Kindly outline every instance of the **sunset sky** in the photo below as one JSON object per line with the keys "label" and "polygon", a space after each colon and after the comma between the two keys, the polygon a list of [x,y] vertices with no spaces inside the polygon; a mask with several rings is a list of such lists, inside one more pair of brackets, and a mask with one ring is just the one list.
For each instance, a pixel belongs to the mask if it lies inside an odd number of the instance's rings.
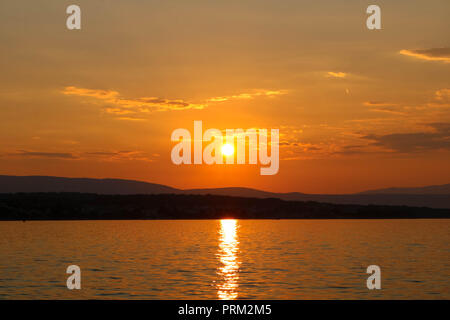
{"label": "sunset sky", "polygon": [[[393,186],[416,186],[450,183],[450,2],[446,0],[414,1],[299,0],[199,1],[121,1],[29,1],[17,0],[0,2],[0,174],[135,179],[183,188],[242,186],[278,192],[298,191],[308,193],[346,193]],[[193,120],[202,120],[205,129],[263,128],[280,130],[280,169],[276,176],[260,176],[260,165],[174,165],[169,157],[174,144],[170,139],[173,129],[184,128],[193,131]],[[71,4],[80,5],[82,13],[82,30],[66,29],[66,7]],[[381,6],[382,30],[367,30],[366,25],[366,9],[371,3]]]}

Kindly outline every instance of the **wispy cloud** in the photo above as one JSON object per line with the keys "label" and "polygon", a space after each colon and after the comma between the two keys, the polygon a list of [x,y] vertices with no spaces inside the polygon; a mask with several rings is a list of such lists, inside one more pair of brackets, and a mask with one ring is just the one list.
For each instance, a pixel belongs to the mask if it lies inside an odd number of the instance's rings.
{"label": "wispy cloud", "polygon": [[[281,160],[300,160],[323,159],[328,159],[331,157],[337,157],[350,156],[358,154],[380,152],[369,145],[368,141],[361,139],[361,134],[348,133],[345,128],[337,126],[331,126],[326,124],[322,124],[318,126],[313,126],[305,125],[301,127],[291,126],[284,126],[280,127],[280,152]],[[333,135],[333,139],[317,139],[310,135],[310,132],[318,130],[327,132],[326,136]]]}
{"label": "wispy cloud", "polygon": [[385,107],[383,108],[375,108],[371,109],[372,112],[376,112],[389,114],[396,115],[403,115],[406,113],[401,111],[400,111],[395,108],[389,107]]}
{"label": "wispy cloud", "polygon": [[400,51],[399,53],[403,55],[412,57],[423,60],[430,61],[438,61],[446,63],[450,63],[450,47],[445,47],[447,48],[435,48],[419,50],[407,50],[405,49]]}
{"label": "wispy cloud", "polygon": [[444,89],[437,90],[435,93],[435,99],[440,103],[446,104],[450,104],[450,88],[442,88]]}
{"label": "wispy cloud", "polygon": [[335,72],[329,71],[331,72],[327,72],[325,76],[329,78],[341,78],[339,79],[346,78],[348,75],[348,73],[342,72]]}
{"label": "wispy cloud", "polygon": [[428,125],[431,130],[427,132],[399,133],[380,135],[367,135],[362,138],[372,141],[372,145],[389,149],[397,152],[406,153],[444,149],[446,150],[450,150],[450,123],[432,123]]}
{"label": "wispy cloud", "polygon": [[287,94],[287,90],[255,90],[252,92],[242,93],[235,95],[225,96],[215,97],[207,99],[207,102],[220,102],[232,100],[251,99],[253,99],[257,97],[273,97],[281,95]]}
{"label": "wispy cloud", "polygon": [[405,114],[404,107],[400,106],[395,103],[383,101],[367,101],[362,104],[365,106],[370,107],[370,111],[395,115],[401,115]]}
{"label": "wispy cloud", "polygon": [[149,162],[153,162],[160,155],[151,155],[151,156],[144,152],[135,150],[113,151],[97,151],[75,152],[45,152],[29,150],[20,150],[16,151],[12,151],[1,153],[0,156],[9,158],[32,159],[47,159],[70,160],[84,160],[107,161],[117,161],[136,160]]}
{"label": "wispy cloud", "polygon": [[[329,125],[294,127],[286,126],[280,129],[280,155],[282,160],[326,159],[332,157],[371,156],[375,154],[389,157],[393,155],[409,153],[450,151],[450,124],[447,120],[449,115],[447,107],[450,101],[450,88],[441,88],[435,90],[425,101],[411,105],[400,102],[381,99],[366,100],[361,103],[371,113],[367,113],[367,118],[346,120],[342,125]],[[323,138],[318,138],[314,133],[320,131]],[[378,116],[374,117],[375,112]]]}
{"label": "wispy cloud", "polygon": [[149,113],[161,111],[195,109],[203,109],[206,105],[200,104],[190,103],[179,99],[173,100],[154,97],[143,97],[132,99],[123,98],[118,91],[80,88],[72,86],[64,87],[62,93],[66,95],[71,95],[94,98],[103,102],[111,106],[105,108],[106,112],[120,115],[136,113]]}
{"label": "wispy cloud", "polygon": [[6,156],[12,157],[25,158],[46,158],[65,159],[78,159],[78,156],[74,154],[70,153],[50,152],[38,152],[32,151],[20,150],[16,152],[7,153]]}
{"label": "wispy cloud", "polygon": [[117,120],[130,121],[144,121],[147,119],[141,118],[125,117],[118,117]]}
{"label": "wispy cloud", "polygon": [[213,97],[206,100],[200,103],[195,103],[189,102],[179,99],[166,99],[154,97],[142,97],[130,99],[122,97],[119,91],[81,88],[73,86],[68,86],[63,89],[62,93],[66,95],[71,95],[75,96],[92,98],[99,102],[104,104],[103,108],[105,112],[119,116],[120,120],[138,121],[144,119],[137,116],[155,112],[197,109],[203,109],[213,103],[223,102],[233,100],[254,99],[258,97],[266,97],[271,98],[277,96],[286,94],[287,90],[268,90],[260,89],[234,95]]}
{"label": "wispy cloud", "polygon": [[150,162],[155,161],[151,156],[147,155],[147,153],[139,151],[131,151],[125,150],[123,151],[104,151],[84,152],[82,155],[83,157],[88,158],[95,158],[101,160],[115,161],[122,160],[138,160]]}
{"label": "wispy cloud", "polygon": [[369,107],[381,107],[394,106],[397,104],[393,103],[384,101],[367,101],[362,104]]}

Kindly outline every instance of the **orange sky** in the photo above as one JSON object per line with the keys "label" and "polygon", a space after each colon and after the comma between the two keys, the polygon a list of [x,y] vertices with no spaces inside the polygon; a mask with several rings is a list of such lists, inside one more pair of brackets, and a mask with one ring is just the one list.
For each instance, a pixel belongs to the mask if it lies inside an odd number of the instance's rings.
{"label": "orange sky", "polygon": [[[142,180],[181,188],[243,186],[281,192],[294,191],[309,193],[345,193],[392,186],[416,186],[450,183],[450,52],[448,15],[450,5],[449,1],[378,1],[382,11],[382,30],[370,31],[365,26],[367,4],[356,1],[204,1],[77,1],[82,11],[82,31],[68,31],[65,26],[67,2],[45,1],[34,2],[18,0],[0,4],[0,65],[0,174],[82,177],[107,177]],[[172,130],[179,128],[193,129],[193,120],[202,120],[205,129],[263,128],[280,130],[280,170],[276,176],[259,176],[259,165],[174,166],[170,159]]]}

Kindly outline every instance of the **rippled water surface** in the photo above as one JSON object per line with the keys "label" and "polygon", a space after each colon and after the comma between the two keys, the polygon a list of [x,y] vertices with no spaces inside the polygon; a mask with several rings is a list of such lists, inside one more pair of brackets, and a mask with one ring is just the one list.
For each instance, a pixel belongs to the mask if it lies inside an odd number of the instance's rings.
{"label": "rippled water surface", "polygon": [[[0,299],[250,299],[450,299],[450,255],[449,240],[450,220],[199,220],[179,221],[55,221],[0,222]],[[68,290],[66,286],[66,268],[73,264],[81,267],[81,290]],[[366,268],[370,265],[381,266],[382,290],[368,290]]]}

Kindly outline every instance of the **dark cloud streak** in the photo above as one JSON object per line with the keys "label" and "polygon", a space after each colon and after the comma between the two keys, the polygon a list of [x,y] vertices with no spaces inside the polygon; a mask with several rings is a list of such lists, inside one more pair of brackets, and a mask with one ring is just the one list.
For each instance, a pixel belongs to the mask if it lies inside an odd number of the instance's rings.
{"label": "dark cloud streak", "polygon": [[20,150],[16,153],[11,153],[7,155],[10,156],[16,156],[26,158],[50,158],[69,159],[78,159],[78,157],[77,156],[72,154],[73,153],[62,153],[42,152],[37,152]]}
{"label": "dark cloud streak", "polygon": [[450,123],[432,123],[427,125],[434,130],[430,132],[401,133],[382,135],[367,135],[362,138],[364,139],[373,141],[372,145],[386,148],[401,153],[409,153],[444,149],[445,150],[450,150]]}

